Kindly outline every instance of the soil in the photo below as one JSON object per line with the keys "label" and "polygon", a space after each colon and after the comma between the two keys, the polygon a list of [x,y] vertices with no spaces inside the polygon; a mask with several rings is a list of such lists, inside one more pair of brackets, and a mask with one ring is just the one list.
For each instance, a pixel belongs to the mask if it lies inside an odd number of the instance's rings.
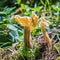
{"label": "soil", "polygon": [[[34,37],[39,45],[40,47],[38,53],[34,58],[30,59],[31,60],[41,60],[39,59],[44,60],[56,60],[56,59],[58,55],[58,53],[54,50],[53,49],[50,51],[48,51],[48,47],[47,44],[44,39],[43,35],[38,35],[34,36]],[[16,50],[15,49],[11,47],[8,49],[8,46],[6,50],[4,50],[0,49],[0,53],[2,57],[1,59],[0,57],[0,60],[14,60],[15,57],[16,59],[17,53],[16,55]],[[48,33],[51,38],[51,34],[53,35],[54,33],[50,33],[52,32]],[[11,54],[14,54],[12,56],[8,56]],[[54,42],[53,40],[52,45]],[[15,54],[12,53],[14,53],[14,52],[15,50]],[[20,59],[18,60],[23,60],[21,59]],[[5,59],[5,57],[6,57],[6,58]],[[12,58],[11,59],[11,57],[12,57]],[[25,58],[25,60],[26,60],[26,59]]]}
{"label": "soil", "polygon": [[[40,60],[38,59],[47,60],[56,60],[56,59],[58,55],[58,54],[54,49],[53,51],[53,47],[51,51],[48,51],[48,47],[44,39],[43,35],[37,35],[36,37],[35,35],[35,40],[36,38],[38,45],[39,43],[40,48],[38,53],[36,57],[35,56],[35,60]],[[49,32],[48,34],[51,38],[51,34],[52,35],[56,32],[51,33],[53,32]],[[53,41],[52,44],[53,45],[57,42]]]}

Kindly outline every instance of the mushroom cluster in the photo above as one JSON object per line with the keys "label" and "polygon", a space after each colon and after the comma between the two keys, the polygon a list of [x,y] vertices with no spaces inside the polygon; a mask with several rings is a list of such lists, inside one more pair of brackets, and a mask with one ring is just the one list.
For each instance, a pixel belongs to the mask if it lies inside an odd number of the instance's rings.
{"label": "mushroom cluster", "polygon": [[[31,16],[31,17],[26,16],[22,17],[18,15],[16,15],[12,16],[12,19],[15,19],[13,20],[19,24],[24,27],[24,46],[28,47],[29,48],[33,48],[33,46],[31,36],[31,32],[36,26],[38,21],[38,17],[34,12]],[[42,18],[41,17],[40,26],[41,28],[43,33],[45,42],[47,43],[48,47],[52,47],[52,41],[49,37],[46,31],[45,26],[45,25],[49,25],[49,23],[46,19]]]}

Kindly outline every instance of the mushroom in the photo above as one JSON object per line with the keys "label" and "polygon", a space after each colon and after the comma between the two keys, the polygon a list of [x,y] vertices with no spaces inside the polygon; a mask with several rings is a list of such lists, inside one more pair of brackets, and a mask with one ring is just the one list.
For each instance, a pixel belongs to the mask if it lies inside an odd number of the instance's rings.
{"label": "mushroom", "polygon": [[50,24],[49,21],[45,20],[47,19],[41,18],[40,26],[42,30],[44,37],[45,41],[50,49],[50,46],[52,49],[52,41],[49,37],[49,36],[46,31],[45,26],[46,25],[50,26],[48,25]]}
{"label": "mushroom", "polygon": [[35,28],[38,21],[38,17],[34,12],[31,16],[31,17],[26,16],[22,17],[18,15],[11,16],[13,17],[11,18],[16,20],[15,21],[19,24],[24,27],[24,46],[25,46],[29,48],[33,48],[33,45],[31,41],[32,41],[31,36],[31,31]]}

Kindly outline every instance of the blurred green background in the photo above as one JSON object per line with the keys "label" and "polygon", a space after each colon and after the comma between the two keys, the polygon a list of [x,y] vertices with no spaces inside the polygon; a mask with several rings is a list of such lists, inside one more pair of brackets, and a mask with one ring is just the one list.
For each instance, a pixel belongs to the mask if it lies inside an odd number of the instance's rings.
{"label": "blurred green background", "polygon": [[[59,32],[60,28],[60,0],[0,0],[0,47],[3,47],[9,45],[13,45],[11,44],[17,41],[23,41],[23,27],[20,26],[16,24],[13,24],[11,18],[12,15],[17,14],[17,9],[21,8],[21,10],[18,14],[21,16],[30,16],[33,10],[39,17],[39,18],[41,17],[45,17],[47,19],[51,22],[50,29],[54,29],[55,28],[57,32],[58,30],[58,34],[59,38],[57,39],[60,39],[60,30]],[[32,31],[32,36],[33,36],[40,33],[41,31],[41,30],[37,25],[37,28],[36,29]]]}

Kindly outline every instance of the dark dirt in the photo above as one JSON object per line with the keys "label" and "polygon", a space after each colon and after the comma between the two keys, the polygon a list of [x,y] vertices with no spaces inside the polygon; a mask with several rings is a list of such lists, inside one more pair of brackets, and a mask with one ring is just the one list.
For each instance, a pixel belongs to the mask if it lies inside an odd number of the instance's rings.
{"label": "dark dirt", "polygon": [[[58,56],[57,52],[52,49],[49,53],[48,48],[43,36],[44,35],[37,35],[36,37],[35,35],[35,40],[36,38],[38,45],[39,43],[40,48],[38,53],[36,57],[35,56],[35,60],[40,60],[38,59],[47,60],[56,60],[57,56]],[[48,33],[51,38],[51,34],[52,36],[55,32],[52,33],[51,31],[50,33]],[[51,43],[54,44],[54,41]]]}

